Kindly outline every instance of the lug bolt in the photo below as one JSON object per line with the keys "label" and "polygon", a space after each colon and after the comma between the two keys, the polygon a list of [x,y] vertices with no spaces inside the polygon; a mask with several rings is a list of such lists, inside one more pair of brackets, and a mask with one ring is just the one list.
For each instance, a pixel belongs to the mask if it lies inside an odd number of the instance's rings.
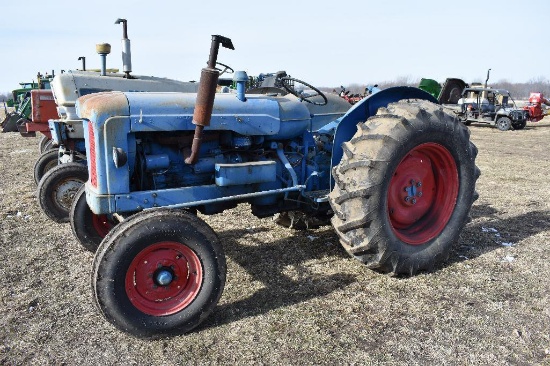
{"label": "lug bolt", "polygon": [[411,202],[413,203],[411,204],[416,204],[416,202],[417,202],[415,198],[413,198]]}
{"label": "lug bolt", "polygon": [[422,185],[421,181],[420,183],[419,181],[416,185],[417,187],[421,187]]}
{"label": "lug bolt", "polygon": [[412,185],[416,184],[415,183],[415,182],[412,178],[410,181],[411,186]]}
{"label": "lug bolt", "polygon": [[405,198],[405,202],[408,202],[411,198],[412,197],[406,196]]}
{"label": "lug bolt", "polygon": [[418,192],[417,195],[418,197],[422,197],[423,193],[422,192]]}

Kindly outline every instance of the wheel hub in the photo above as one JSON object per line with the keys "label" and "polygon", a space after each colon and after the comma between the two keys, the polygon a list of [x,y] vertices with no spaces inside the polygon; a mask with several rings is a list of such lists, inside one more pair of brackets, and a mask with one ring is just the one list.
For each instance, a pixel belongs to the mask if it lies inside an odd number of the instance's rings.
{"label": "wheel hub", "polygon": [[84,182],[83,181],[71,179],[60,183],[57,187],[54,192],[54,197],[57,203],[66,209],[70,209],[75,196],[81,186]]}
{"label": "wheel hub", "polygon": [[149,315],[160,316],[173,314],[183,309],[193,301],[200,291],[202,280],[202,267],[198,256],[187,246],[178,242],[166,241],[149,245],[135,256],[126,273],[126,292],[133,305],[141,311]]}
{"label": "wheel hub", "polygon": [[426,143],[413,148],[399,163],[391,179],[387,197],[389,218],[393,231],[400,240],[412,245],[421,245],[437,236],[445,227],[455,207],[458,193],[459,180],[455,161],[449,151],[441,145],[434,143]]}
{"label": "wheel hub", "polygon": [[173,281],[174,277],[172,271],[168,269],[163,267],[162,269],[156,271],[156,273],[153,277],[156,284],[160,286],[167,286]]}

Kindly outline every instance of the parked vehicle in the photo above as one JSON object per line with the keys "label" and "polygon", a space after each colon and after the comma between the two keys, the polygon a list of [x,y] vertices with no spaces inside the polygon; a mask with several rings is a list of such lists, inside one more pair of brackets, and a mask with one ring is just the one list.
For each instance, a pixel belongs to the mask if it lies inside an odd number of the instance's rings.
{"label": "parked vehicle", "polygon": [[[45,90],[50,89],[50,82],[54,76],[53,70],[51,75],[43,75],[40,73],[37,74],[37,82],[25,83],[27,82],[20,83],[21,88],[12,91],[13,97],[12,102],[8,103],[8,106],[12,106],[14,110],[6,115],[4,120],[0,124],[3,132],[16,132],[20,131],[24,135],[34,136],[33,132],[26,134],[27,131],[24,128],[25,122],[30,120],[32,108],[31,95],[31,91],[36,89]],[[22,129],[18,128],[22,125]]]}
{"label": "parked vehicle", "polygon": [[76,113],[75,104],[77,98],[81,96],[104,91],[172,92],[197,92],[198,84],[194,82],[185,82],[163,78],[130,74],[132,70],[126,24],[126,19],[117,19],[116,24],[124,24],[123,39],[123,73],[108,73],[106,66],[106,58],[110,51],[110,44],[100,44],[95,47],[102,60],[102,68],[100,72],[88,71],[68,71],[55,77],[52,82],[52,89],[56,104],[59,117],[48,121],[52,142],[58,148],[51,150],[46,149],[37,160],[34,167],[34,177],[37,184],[37,196],[39,204],[42,210],[48,217],[57,222],[69,222],[69,212],[75,193],[88,178],[86,155],[82,122]]}
{"label": "parked vehicle", "polygon": [[278,222],[287,227],[297,220],[310,227],[331,222],[343,246],[351,256],[380,272],[412,275],[420,271],[430,270],[444,261],[466,222],[472,204],[476,198],[475,183],[480,173],[475,164],[477,149],[470,141],[468,129],[443,109],[431,95],[417,88],[407,87],[388,88],[365,98],[337,117],[331,100],[317,88],[295,78],[282,77],[278,93],[245,94],[248,77],[244,71],[235,72],[236,93],[215,94],[219,72],[215,67],[220,46],[234,50],[231,39],[217,35],[212,37],[208,66],[202,70],[198,93],[151,93],[117,92],[90,94],[77,99],[76,109],[83,122],[89,178],[77,194],[71,208],[70,220],[73,231],[86,248],[96,251],[92,272],[93,292],[98,306],[105,318],[121,330],[140,337],[153,337],[187,332],[198,326],[215,307],[222,293],[226,279],[226,265],[223,247],[215,232],[195,213],[216,214],[246,201],[254,215],[264,217],[286,212],[291,220]]}
{"label": "parked vehicle", "polygon": [[543,109],[542,105],[550,106],[550,101],[544,97],[542,93],[538,92],[531,92],[529,98],[528,105],[522,108],[528,112],[528,122],[537,122],[544,118],[547,113]]}
{"label": "parked vehicle", "polygon": [[479,123],[489,124],[497,127],[500,131],[505,131],[513,129],[518,130],[523,129],[526,125],[528,114],[526,110],[518,108],[510,94],[507,90],[487,88],[479,87],[481,88],[467,88],[463,91],[462,98],[457,102],[460,108],[457,113],[460,119],[464,124]]}

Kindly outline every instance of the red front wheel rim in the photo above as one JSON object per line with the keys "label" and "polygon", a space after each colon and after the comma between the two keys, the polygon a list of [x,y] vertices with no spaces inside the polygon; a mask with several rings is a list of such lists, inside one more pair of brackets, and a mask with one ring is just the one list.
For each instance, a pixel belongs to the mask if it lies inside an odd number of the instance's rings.
{"label": "red front wheel rim", "polygon": [[143,313],[154,316],[164,316],[174,314],[189,306],[199,294],[203,277],[203,269],[199,258],[196,253],[183,243],[166,241],[150,245],[138,253],[131,263],[126,273],[125,282],[127,296],[132,304]]}
{"label": "red front wheel rim", "polygon": [[459,187],[459,182],[457,166],[454,159],[449,150],[437,143],[425,143],[415,147],[402,159],[394,172],[389,185],[387,207],[392,230],[399,239],[410,245],[421,245],[431,240],[440,234],[446,226],[455,208]]}
{"label": "red front wheel rim", "polygon": [[92,223],[95,230],[98,235],[103,238],[107,235],[114,226],[108,218],[107,215],[100,215],[92,214]]}

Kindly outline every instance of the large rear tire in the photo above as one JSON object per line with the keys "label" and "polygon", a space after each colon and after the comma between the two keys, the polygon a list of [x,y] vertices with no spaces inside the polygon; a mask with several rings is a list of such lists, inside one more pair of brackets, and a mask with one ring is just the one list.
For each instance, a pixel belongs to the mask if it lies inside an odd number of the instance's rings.
{"label": "large rear tire", "polygon": [[476,197],[475,184],[480,172],[475,165],[477,149],[469,140],[469,130],[454,117],[444,112],[441,106],[425,101],[406,101],[390,104],[387,108],[380,108],[377,115],[358,125],[358,131],[350,141],[343,144],[344,155],[339,165],[334,168],[333,173],[336,184],[329,197],[334,213],[332,223],[345,249],[354,257],[364,263],[370,268],[381,272],[412,275],[421,270],[428,270],[447,259],[451,248],[468,219],[470,209]]}
{"label": "large rear tire", "polygon": [[69,215],[72,203],[78,190],[88,180],[88,171],[86,166],[82,164],[72,162],[59,165],[51,169],[43,176],[38,185],[37,194],[39,204],[44,213],[54,221],[60,223],[64,223],[69,221]]}
{"label": "large rear tire", "polygon": [[104,239],[95,255],[92,276],[92,286],[97,304],[105,318],[119,329],[138,337],[151,338],[188,332],[200,324],[216,306],[223,291],[226,275],[226,265],[224,251],[214,231],[203,221],[194,215],[184,211],[161,210],[139,213],[120,224]]}

